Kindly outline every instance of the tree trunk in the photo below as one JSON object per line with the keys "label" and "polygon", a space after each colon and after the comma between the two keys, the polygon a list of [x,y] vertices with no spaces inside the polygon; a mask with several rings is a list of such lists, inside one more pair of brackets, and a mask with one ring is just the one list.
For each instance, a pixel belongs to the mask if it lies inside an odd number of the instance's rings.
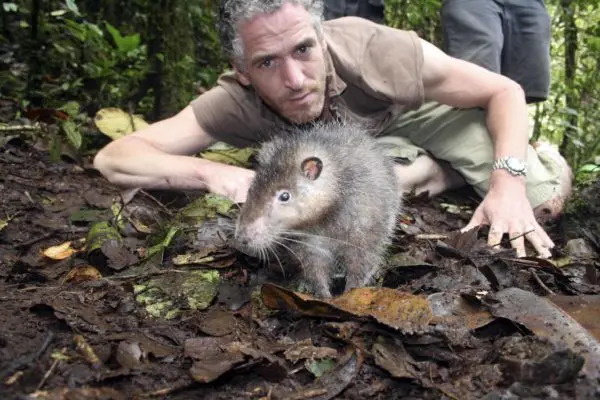
{"label": "tree trunk", "polygon": [[560,151],[569,158],[571,162],[576,162],[572,158],[578,153],[572,150],[572,140],[578,136],[578,117],[577,113],[579,106],[575,90],[576,57],[578,33],[575,18],[575,10],[576,6],[572,0],[561,0],[562,15],[564,20],[565,50],[565,73],[566,99],[566,107],[569,112],[566,117],[567,123],[564,129],[563,138],[560,147]]}

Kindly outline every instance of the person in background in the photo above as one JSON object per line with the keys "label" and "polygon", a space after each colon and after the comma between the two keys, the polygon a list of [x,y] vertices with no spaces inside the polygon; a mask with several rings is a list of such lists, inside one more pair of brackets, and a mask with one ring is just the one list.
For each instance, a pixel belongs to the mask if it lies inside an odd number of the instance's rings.
{"label": "person in background", "polygon": [[474,63],[489,70],[506,76],[520,84],[525,93],[527,104],[545,101],[548,97],[550,85],[550,42],[551,38],[550,19],[544,0],[443,0],[440,13],[444,44],[443,50],[450,56]]}
{"label": "person in background", "polygon": [[324,5],[324,20],[329,20],[347,16],[353,16],[365,18],[377,23],[384,24],[384,0],[325,0]]}

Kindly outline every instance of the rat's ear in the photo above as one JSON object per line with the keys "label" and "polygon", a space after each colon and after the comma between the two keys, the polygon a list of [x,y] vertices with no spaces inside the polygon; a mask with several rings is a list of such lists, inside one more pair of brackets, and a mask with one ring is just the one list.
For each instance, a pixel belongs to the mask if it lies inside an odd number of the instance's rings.
{"label": "rat's ear", "polygon": [[301,165],[301,169],[306,177],[311,180],[316,180],[320,176],[323,166],[322,162],[319,158],[315,157],[311,157],[304,160]]}

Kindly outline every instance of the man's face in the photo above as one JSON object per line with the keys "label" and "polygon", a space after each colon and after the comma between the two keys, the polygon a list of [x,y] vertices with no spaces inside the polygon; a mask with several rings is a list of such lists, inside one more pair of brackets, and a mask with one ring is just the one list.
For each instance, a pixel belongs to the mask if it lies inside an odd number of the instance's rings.
{"label": "man's face", "polygon": [[251,84],[264,101],[284,118],[296,124],[309,122],[320,116],[325,101],[326,67],[324,54],[325,46],[318,38],[307,11],[302,6],[286,3],[273,14],[262,14],[242,25],[240,32],[244,48],[244,72],[238,71],[238,80],[245,85]]}

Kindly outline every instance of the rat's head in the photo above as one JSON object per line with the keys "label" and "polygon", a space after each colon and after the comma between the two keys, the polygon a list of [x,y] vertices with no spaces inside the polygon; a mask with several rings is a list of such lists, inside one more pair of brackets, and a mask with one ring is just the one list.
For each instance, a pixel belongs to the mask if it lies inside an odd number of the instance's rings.
{"label": "rat's head", "polygon": [[[236,226],[234,246],[251,254],[260,254],[278,245],[289,246],[286,237],[294,237],[294,234],[323,220],[337,201],[339,189],[336,182],[334,169],[325,155],[305,148],[297,147],[293,148],[289,143],[277,140],[264,146],[259,154],[259,167],[252,185],[249,190],[247,199],[241,210]],[[299,237],[293,240],[303,239]]]}

